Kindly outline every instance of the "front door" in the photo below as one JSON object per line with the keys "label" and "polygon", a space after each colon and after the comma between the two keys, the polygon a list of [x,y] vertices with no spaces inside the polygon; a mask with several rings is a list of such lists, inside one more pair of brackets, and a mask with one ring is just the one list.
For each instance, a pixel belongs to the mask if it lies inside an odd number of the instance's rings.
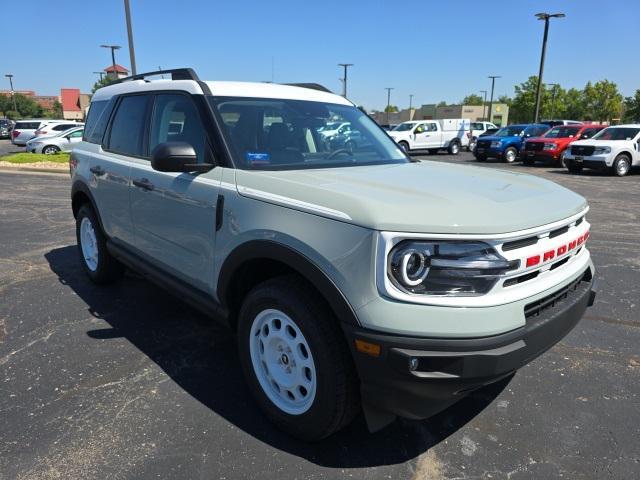
{"label": "front door", "polygon": [[420,149],[427,148],[428,146],[429,132],[426,123],[421,123],[415,127],[413,134],[414,138],[413,144],[412,148],[416,149]]}
{"label": "front door", "polygon": [[[211,291],[214,263],[216,206],[222,171],[220,167],[203,174],[158,172],[152,169],[149,158],[139,158],[133,162],[131,174],[132,182],[130,198],[132,219],[134,225],[136,247],[145,257],[182,280],[204,291]],[[177,93],[155,95],[153,113],[150,118],[148,147],[149,157],[156,146],[165,142],[185,142],[193,146],[201,163],[210,161],[210,151],[203,126],[195,105],[189,95]]]}

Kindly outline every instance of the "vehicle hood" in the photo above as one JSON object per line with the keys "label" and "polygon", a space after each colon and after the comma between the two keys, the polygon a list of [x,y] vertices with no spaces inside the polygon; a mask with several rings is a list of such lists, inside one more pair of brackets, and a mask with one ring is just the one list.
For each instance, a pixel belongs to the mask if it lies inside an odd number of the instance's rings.
{"label": "vehicle hood", "polygon": [[479,140],[500,141],[507,141],[520,140],[523,138],[517,135],[515,136],[498,137],[489,135],[490,136],[486,136],[478,137]]}
{"label": "vehicle hood", "polygon": [[433,233],[497,234],[513,232],[554,222],[582,212],[588,205],[583,197],[550,181],[528,175],[478,167],[432,162],[289,171],[258,171],[236,170],[237,191],[244,196],[382,231]]}
{"label": "vehicle hood", "polygon": [[604,146],[619,145],[625,143],[633,143],[633,140],[599,140],[588,139],[584,140],[574,141],[571,146]]}

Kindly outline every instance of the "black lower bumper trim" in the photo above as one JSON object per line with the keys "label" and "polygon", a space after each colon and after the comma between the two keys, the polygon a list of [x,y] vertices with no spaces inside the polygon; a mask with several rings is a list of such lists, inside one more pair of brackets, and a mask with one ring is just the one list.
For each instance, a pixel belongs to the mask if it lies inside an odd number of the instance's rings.
{"label": "black lower bumper trim", "polygon": [[[591,270],[587,269],[581,279],[558,291],[563,293],[554,297],[553,303],[527,319],[524,327],[496,336],[468,339],[411,338],[380,333],[345,324],[344,328],[351,346],[361,382],[362,399],[369,411],[383,412],[401,417],[419,419],[430,417],[457,401],[472,391],[506,377],[550,348],[570,332],[593,302],[595,295]],[[381,345],[380,355],[376,357],[356,351],[354,345],[356,339]]]}

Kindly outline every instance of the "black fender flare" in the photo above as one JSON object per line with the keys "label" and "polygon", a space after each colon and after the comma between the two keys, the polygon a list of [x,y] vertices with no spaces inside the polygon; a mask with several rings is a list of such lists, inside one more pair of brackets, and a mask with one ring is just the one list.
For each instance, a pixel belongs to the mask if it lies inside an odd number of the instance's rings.
{"label": "black fender flare", "polygon": [[102,224],[101,216],[96,204],[95,199],[88,186],[84,182],[80,180],[76,180],[72,185],[71,192],[71,196],[73,213],[75,218],[77,212],[75,208],[73,208],[74,199],[76,198],[79,193],[81,193],[88,198],[91,205],[100,225],[101,230],[104,232],[103,222]]}
{"label": "black fender flare", "polygon": [[217,285],[217,297],[226,308],[234,275],[244,263],[253,260],[263,259],[277,261],[287,266],[302,276],[314,286],[325,299],[340,321],[353,325],[359,325],[355,312],[345,297],[329,276],[308,257],[294,249],[281,243],[270,240],[251,240],[236,247],[226,258],[220,270]]}

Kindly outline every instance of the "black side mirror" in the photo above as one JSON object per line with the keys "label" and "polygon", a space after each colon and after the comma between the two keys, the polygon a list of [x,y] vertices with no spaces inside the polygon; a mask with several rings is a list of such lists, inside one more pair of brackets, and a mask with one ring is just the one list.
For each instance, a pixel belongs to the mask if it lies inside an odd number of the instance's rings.
{"label": "black side mirror", "polygon": [[151,165],[154,170],[165,172],[195,172],[200,173],[208,171],[215,167],[213,164],[203,163],[198,163],[196,152],[192,146],[185,142],[164,142],[155,147],[152,153]]}

